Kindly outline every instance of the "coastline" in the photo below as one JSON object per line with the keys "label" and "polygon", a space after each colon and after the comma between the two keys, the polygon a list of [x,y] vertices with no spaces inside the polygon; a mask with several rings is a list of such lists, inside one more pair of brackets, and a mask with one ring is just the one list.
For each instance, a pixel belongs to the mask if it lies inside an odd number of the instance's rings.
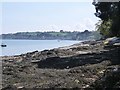
{"label": "coastline", "polygon": [[[120,46],[106,46],[104,45],[104,41],[100,40],[101,41],[87,41],[69,46],[57,48],[49,50],[44,50],[40,52],[36,51],[24,54],[13,56],[3,56],[2,58],[3,72],[3,90],[6,90],[6,88],[13,88],[17,89],[22,88],[99,88],[112,87],[118,88],[119,85],[114,84],[116,83],[120,83],[120,77],[119,79],[120,71],[120,67],[119,63],[120,57],[119,58],[120,50]],[[117,76],[117,81],[113,83],[113,86],[109,83],[105,84],[103,84],[109,80],[108,78],[116,78]],[[114,71],[115,69],[117,69],[115,74]]]}
{"label": "coastline", "polygon": [[8,46],[6,47],[1,47],[2,54],[0,55],[3,56],[10,56],[24,54],[29,52],[33,52],[37,50],[40,51],[47,49],[49,50],[50,49],[66,46],[74,44],[80,42],[80,41],[65,40],[57,41],[59,40],[3,40],[2,44],[4,44]]}

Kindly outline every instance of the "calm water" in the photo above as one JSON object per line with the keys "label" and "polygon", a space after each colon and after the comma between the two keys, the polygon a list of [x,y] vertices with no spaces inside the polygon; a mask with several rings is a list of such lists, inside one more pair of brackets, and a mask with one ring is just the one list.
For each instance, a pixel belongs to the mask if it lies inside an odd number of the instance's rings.
{"label": "calm water", "polygon": [[28,52],[37,51],[35,50],[41,51],[47,49],[53,49],[54,48],[66,46],[74,44],[79,42],[81,41],[77,41],[63,40],[59,40],[61,41],[55,40],[2,40],[1,44],[2,43],[7,45],[7,47],[1,47],[0,52],[2,52],[0,55],[1,56],[7,56],[16,55],[23,54]]}

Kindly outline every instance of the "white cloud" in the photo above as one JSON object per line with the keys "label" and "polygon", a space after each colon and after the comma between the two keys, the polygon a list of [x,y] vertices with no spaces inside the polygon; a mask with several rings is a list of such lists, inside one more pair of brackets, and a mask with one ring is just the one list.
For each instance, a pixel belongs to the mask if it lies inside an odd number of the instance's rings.
{"label": "white cloud", "polygon": [[88,30],[94,30],[95,28],[95,23],[97,23],[89,18],[86,18],[83,22],[83,23],[86,27]]}
{"label": "white cloud", "polygon": [[[86,18],[84,19],[83,19],[79,22],[74,23],[76,22],[71,22],[68,24],[58,24],[44,25],[39,25],[41,26],[37,25],[34,25],[30,27],[25,28],[21,30],[21,28],[19,28],[18,27],[17,32],[26,32],[26,31],[30,32],[41,31],[39,32],[50,31],[58,31],[62,30],[67,31],[80,31],[81,32],[85,30],[89,30],[90,31],[95,30],[95,24],[97,21],[98,20],[94,20],[90,18]],[[8,33],[14,33],[16,32],[11,32],[11,31]]]}
{"label": "white cloud", "polygon": [[58,25],[54,24],[45,26],[41,26],[39,27],[39,31],[57,31],[61,30],[68,31],[78,31],[91,30],[89,31],[95,30],[95,23],[97,23],[89,18],[86,18],[80,21],[82,22],[78,23],[77,23],[70,25],[71,24],[67,25],[61,25],[63,24]]}

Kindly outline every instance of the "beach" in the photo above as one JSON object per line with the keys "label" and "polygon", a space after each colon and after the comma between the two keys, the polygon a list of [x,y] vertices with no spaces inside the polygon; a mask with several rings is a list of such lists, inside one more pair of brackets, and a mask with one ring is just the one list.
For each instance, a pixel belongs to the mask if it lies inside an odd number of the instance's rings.
{"label": "beach", "polygon": [[5,56],[1,57],[2,59],[2,67],[3,73],[2,77],[3,81],[2,86],[3,84],[3,90],[8,90],[8,88],[11,88],[11,90],[26,89],[32,89],[36,88],[47,89],[65,88],[69,89],[70,88],[74,89],[74,88],[78,89],[83,88],[91,88],[95,89],[100,88],[107,88],[105,87],[112,88],[119,88],[120,80],[120,76],[119,78],[120,72],[120,56],[119,58],[120,52],[120,45],[104,45],[104,40],[100,40],[98,41],[87,41],[63,47],[53,49],[40,51],[29,52],[25,54],[18,55],[12,56]]}

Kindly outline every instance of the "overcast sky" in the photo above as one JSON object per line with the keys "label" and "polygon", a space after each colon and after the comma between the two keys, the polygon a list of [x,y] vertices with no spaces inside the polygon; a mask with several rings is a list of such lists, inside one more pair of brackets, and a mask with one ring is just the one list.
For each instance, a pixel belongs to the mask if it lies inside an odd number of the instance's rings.
{"label": "overcast sky", "polygon": [[2,33],[9,33],[20,32],[24,32],[29,31],[27,32],[38,31],[57,31],[61,30],[68,31],[83,31],[87,29],[90,30],[95,30],[95,24],[98,20],[98,18],[94,16],[95,10],[95,9],[91,2],[18,2],[5,2],[7,3],[2,3]]}

